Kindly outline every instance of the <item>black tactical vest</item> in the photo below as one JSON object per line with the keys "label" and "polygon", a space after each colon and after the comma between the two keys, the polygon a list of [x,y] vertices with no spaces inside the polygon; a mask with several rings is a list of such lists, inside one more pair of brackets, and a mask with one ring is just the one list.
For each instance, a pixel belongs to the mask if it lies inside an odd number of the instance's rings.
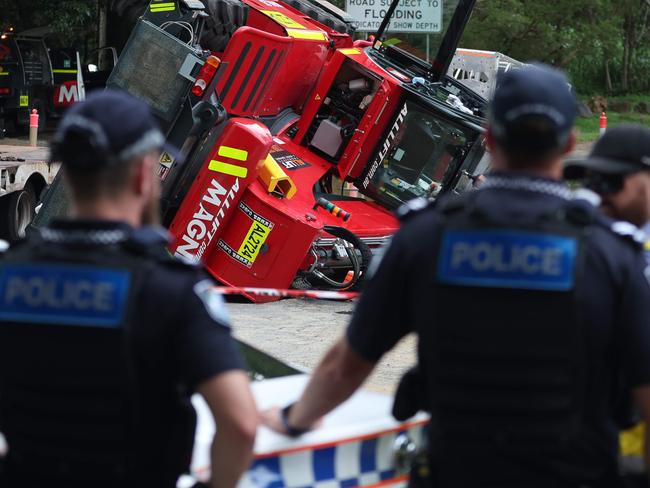
{"label": "black tactical vest", "polygon": [[435,278],[432,293],[435,305],[432,317],[433,326],[420,328],[420,357],[426,372],[434,436],[433,448],[451,449],[455,446],[481,450],[499,446],[515,451],[547,446],[552,449],[570,442],[581,430],[584,405],[586,361],[582,322],[576,300],[581,277],[583,236],[590,216],[567,201],[566,208],[539,217],[534,221],[513,227],[491,220],[477,203],[477,193],[448,203],[441,208],[443,222],[437,245],[432,273]]}
{"label": "black tactical vest", "polygon": [[[94,487],[132,486],[148,481],[160,486],[174,486],[174,479],[164,479],[160,474],[168,471],[171,464],[189,460],[188,443],[177,439],[167,439],[171,446],[149,445],[141,436],[142,415],[139,386],[148,381],[135,368],[132,334],[134,313],[143,279],[156,262],[144,253],[136,252],[128,239],[114,244],[78,247],[47,242],[36,238],[7,255],[0,265],[0,429],[7,438],[9,449],[5,474],[7,487],[39,486]],[[166,451],[173,459],[160,458],[152,460],[148,455]],[[149,474],[140,472],[144,464],[151,470]],[[188,427],[191,440],[194,426],[190,423]]]}

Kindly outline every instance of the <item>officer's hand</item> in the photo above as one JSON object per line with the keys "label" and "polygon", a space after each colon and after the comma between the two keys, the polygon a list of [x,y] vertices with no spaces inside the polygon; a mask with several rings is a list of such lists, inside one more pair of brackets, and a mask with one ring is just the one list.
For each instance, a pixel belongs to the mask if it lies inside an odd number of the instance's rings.
{"label": "officer's hand", "polygon": [[[285,421],[283,418],[282,407],[275,406],[261,412],[261,416],[262,424],[274,431],[281,434],[293,437],[297,437],[296,433],[290,433]],[[318,421],[308,429],[296,429],[294,425],[288,424],[295,429],[293,430],[308,431],[318,428],[322,425],[322,419]]]}

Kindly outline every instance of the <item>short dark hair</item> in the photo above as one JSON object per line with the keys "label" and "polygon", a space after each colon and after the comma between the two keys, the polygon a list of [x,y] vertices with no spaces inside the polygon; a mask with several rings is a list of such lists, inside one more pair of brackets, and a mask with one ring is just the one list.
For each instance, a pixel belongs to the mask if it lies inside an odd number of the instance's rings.
{"label": "short dark hair", "polygon": [[114,166],[110,166],[99,169],[95,168],[80,168],[68,166],[64,166],[61,168],[74,199],[83,202],[90,202],[101,197],[116,197],[126,190],[131,181],[136,162],[142,160],[139,158],[134,160]]}
{"label": "short dark hair", "polygon": [[[547,118],[530,116],[519,122],[510,129],[507,140],[494,137],[497,143],[503,152],[506,159],[506,164],[514,169],[524,169],[528,167],[542,167],[548,162],[553,160],[561,154],[568,140],[563,139],[558,141],[555,127]],[[532,139],[536,140],[534,144],[529,143]]]}

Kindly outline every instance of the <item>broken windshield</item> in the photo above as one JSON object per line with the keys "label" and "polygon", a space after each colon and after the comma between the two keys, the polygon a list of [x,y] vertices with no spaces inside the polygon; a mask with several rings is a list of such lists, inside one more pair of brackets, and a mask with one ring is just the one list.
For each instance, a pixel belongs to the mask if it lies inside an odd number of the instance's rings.
{"label": "broken windshield", "polygon": [[431,198],[436,196],[450,180],[450,176],[458,169],[476,136],[473,132],[446,121],[408,100],[403,107],[388,137],[388,142],[378,156],[377,164],[364,187],[366,193],[390,208],[395,208],[405,202],[417,197]]}

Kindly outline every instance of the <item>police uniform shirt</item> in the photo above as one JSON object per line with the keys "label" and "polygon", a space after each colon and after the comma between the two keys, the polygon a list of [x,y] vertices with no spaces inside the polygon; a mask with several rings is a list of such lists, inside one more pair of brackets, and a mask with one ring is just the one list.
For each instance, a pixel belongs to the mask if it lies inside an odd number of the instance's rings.
{"label": "police uniform shirt", "polygon": [[[505,481],[512,473],[514,485],[548,475],[550,480],[564,476],[577,478],[595,476],[591,467],[599,465],[610,467],[616,455],[616,427],[612,419],[612,392],[616,366],[622,362],[625,378],[631,387],[650,383],[650,289],[643,271],[646,267],[639,248],[602,225],[592,225],[586,242],[584,274],[576,276],[581,291],[578,305],[586,325],[586,344],[590,367],[586,388],[586,416],[583,430],[569,452],[554,455],[530,457],[507,449],[485,449],[466,459],[458,459],[461,451],[443,450],[441,463],[436,467],[442,480],[454,479],[458,482],[443,486],[483,486],[490,472],[496,476],[494,486],[512,486]],[[385,254],[376,273],[367,284],[347,332],[347,338],[354,351],[367,360],[376,362],[402,338],[410,332],[416,332],[420,337],[418,348],[419,363],[426,375],[432,374],[431,344],[422,343],[422,335],[441,325],[436,319],[444,308],[449,330],[461,329],[469,316],[481,323],[481,307],[507,316],[513,303],[482,302],[479,295],[459,288],[453,303],[439,303],[434,292],[437,271],[436,254],[442,219],[439,211],[442,204],[435,204],[406,218]],[[473,196],[484,213],[506,226],[530,222],[540,214],[555,211],[571,198],[567,186],[549,180],[495,173]],[[485,264],[497,270],[512,267],[503,255],[495,255],[498,262]],[[485,351],[503,338],[493,337],[486,331]],[[437,393],[428,391],[429,399]]]}
{"label": "police uniform shirt", "polygon": [[[66,365],[53,348],[70,346],[67,342],[80,341],[79,329],[102,331],[118,324],[113,319],[114,307],[108,306],[117,302],[131,303],[132,311],[122,310],[123,317],[128,317],[133,380],[132,388],[139,408],[137,450],[138,468],[151,486],[165,486],[188,467],[194,433],[194,413],[188,398],[200,383],[228,370],[246,369],[237,345],[231,336],[229,322],[221,296],[213,290],[214,283],[200,268],[184,264],[169,256],[165,248],[166,240],[157,232],[145,229],[135,230],[123,223],[87,221],[59,221],[40,231],[40,236],[8,251],[0,263],[0,289],[2,304],[0,312],[0,332],[3,322],[13,324],[11,331],[4,334],[0,354],[4,380],[13,381],[18,373],[11,361],[41,361],[40,357],[47,357],[53,367],[43,375],[50,375],[51,386],[66,381],[57,368],[71,368],[82,382],[92,382],[94,378],[84,378],[84,364]],[[146,264],[137,284],[133,272],[127,289],[120,268],[126,257]],[[21,324],[31,320],[36,327],[26,339],[17,339]],[[67,278],[48,287],[51,271]],[[39,459],[26,459],[30,469],[38,466]],[[83,350],[69,349],[71,353],[83,358]],[[43,486],[51,486],[52,478],[45,477]],[[47,399],[42,406],[44,415],[48,414]],[[76,408],[73,395],[68,408]],[[88,439],[89,446],[102,439]],[[92,327],[74,327],[83,323]],[[45,391],[46,397],[57,392]],[[136,293],[127,300],[126,294]],[[48,334],[53,336],[48,344]]]}

